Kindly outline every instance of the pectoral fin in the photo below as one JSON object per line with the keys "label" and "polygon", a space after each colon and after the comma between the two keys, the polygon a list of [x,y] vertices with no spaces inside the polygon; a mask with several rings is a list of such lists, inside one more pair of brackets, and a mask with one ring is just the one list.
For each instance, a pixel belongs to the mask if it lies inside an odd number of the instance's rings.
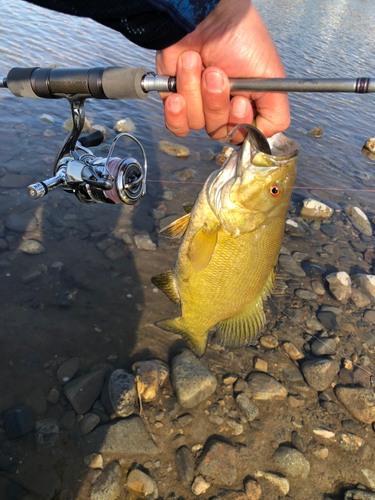
{"label": "pectoral fin", "polygon": [[184,234],[187,228],[190,218],[190,213],[189,213],[184,216],[178,219],[162,229],[160,232],[160,236],[161,235],[168,238],[181,238]]}
{"label": "pectoral fin", "polygon": [[162,291],[165,293],[170,300],[177,304],[180,304],[180,298],[177,286],[172,269],[169,269],[167,272],[153,277],[151,278],[151,282]]}
{"label": "pectoral fin", "polygon": [[214,252],[217,242],[218,228],[212,231],[208,232],[204,225],[195,235],[192,241],[190,252],[191,262],[194,271],[198,272],[202,271],[206,268],[210,261]]}
{"label": "pectoral fin", "polygon": [[195,354],[199,357],[203,356],[206,349],[207,343],[207,333],[202,337],[198,338],[184,326],[182,318],[175,318],[173,319],[168,319],[159,321],[155,324],[160,328],[167,331],[178,334],[187,342],[189,346]]}

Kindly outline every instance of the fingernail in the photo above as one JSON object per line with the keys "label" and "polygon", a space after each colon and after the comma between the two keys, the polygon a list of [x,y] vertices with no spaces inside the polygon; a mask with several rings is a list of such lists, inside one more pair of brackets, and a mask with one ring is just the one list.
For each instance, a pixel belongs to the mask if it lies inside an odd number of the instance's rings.
{"label": "fingernail", "polygon": [[199,60],[198,54],[196,52],[190,51],[182,54],[181,58],[181,62],[183,69],[188,70],[194,69],[198,66]]}
{"label": "fingernail", "polygon": [[180,100],[181,99],[172,99],[174,98],[167,100],[168,104],[168,107],[171,112],[176,114],[180,112],[182,108],[182,104]]}
{"label": "fingernail", "polygon": [[206,74],[205,75],[205,81],[207,90],[212,93],[219,93],[223,91],[224,87],[224,80],[221,74],[220,73],[212,71]]}
{"label": "fingernail", "polygon": [[236,99],[233,101],[232,108],[232,113],[236,116],[240,117],[244,116],[247,112],[248,108],[248,103],[249,102],[244,99]]}

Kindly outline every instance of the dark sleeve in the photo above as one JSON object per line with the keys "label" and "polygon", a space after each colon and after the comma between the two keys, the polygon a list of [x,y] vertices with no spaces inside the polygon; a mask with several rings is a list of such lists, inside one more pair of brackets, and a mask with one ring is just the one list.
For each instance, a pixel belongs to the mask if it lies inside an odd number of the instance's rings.
{"label": "dark sleeve", "polygon": [[82,0],[27,0],[40,6],[67,14],[84,17],[88,17],[108,27],[120,32],[127,38],[138,45],[150,49],[163,49],[175,43],[194,30],[199,23],[210,13],[219,2],[218,0]]}

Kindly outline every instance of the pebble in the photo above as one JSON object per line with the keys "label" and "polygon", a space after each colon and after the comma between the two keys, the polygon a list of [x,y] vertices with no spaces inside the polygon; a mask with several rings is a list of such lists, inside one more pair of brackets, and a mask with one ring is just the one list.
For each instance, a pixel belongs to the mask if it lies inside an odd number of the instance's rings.
{"label": "pebble", "polygon": [[298,289],[295,291],[295,295],[300,298],[306,300],[316,300],[318,297],[318,295],[314,292],[304,289]]}
{"label": "pebble", "polygon": [[57,404],[59,401],[60,397],[60,393],[58,389],[54,388],[52,388],[46,397],[46,399],[49,403],[53,404]]}
{"label": "pebble", "polygon": [[193,417],[188,413],[185,414],[177,418],[177,420],[180,426],[184,427],[191,423],[193,419]]}
{"label": "pebble", "polygon": [[134,413],[137,400],[137,393],[135,381],[133,375],[122,369],[114,370],[107,379],[102,391],[101,402],[106,408],[109,413],[114,413],[119,417],[126,417]]}
{"label": "pebble", "polygon": [[305,237],[306,235],[310,235],[312,231],[311,230],[307,224],[302,220],[304,219],[299,218],[298,221],[291,219],[287,219],[285,225],[285,231],[288,235],[298,237]]}
{"label": "pebble", "polygon": [[364,320],[372,324],[375,324],[375,311],[373,310],[369,310],[365,312],[364,316]]}
{"label": "pebble", "polygon": [[172,369],[171,378],[173,387],[180,405],[185,408],[193,408],[209,397],[216,390],[217,382],[216,378],[196,356],[189,350],[184,350],[181,354],[175,357],[172,362]]}
{"label": "pebble", "polygon": [[352,292],[351,285],[351,280],[349,275],[346,272],[342,271],[341,272],[333,273],[325,277],[329,285],[329,289],[335,299],[340,301],[346,304]]}
{"label": "pebble", "polygon": [[367,481],[370,488],[374,490],[375,490],[375,472],[371,470],[367,469],[361,469],[362,474],[363,474]]}
{"label": "pebble", "polygon": [[340,321],[337,314],[331,311],[322,310],[317,313],[317,318],[320,323],[328,330],[334,331],[338,331],[340,328]]}
{"label": "pebble", "polygon": [[319,359],[317,360],[310,360],[303,362],[301,369],[303,374],[306,381],[310,387],[317,391],[322,391],[326,389],[331,383],[336,375],[339,371],[339,367],[338,363],[334,360],[328,359]]}
{"label": "pebble", "polygon": [[332,414],[334,415],[339,413],[341,409],[340,405],[330,401],[324,401],[320,403],[322,407],[327,413]]}
{"label": "pebble", "polygon": [[375,491],[374,493],[359,489],[355,489],[357,490],[347,490],[345,493],[344,500],[375,500]]}
{"label": "pebble", "polygon": [[280,255],[278,261],[280,266],[282,270],[293,276],[302,277],[306,276],[305,272],[301,267],[291,256],[287,255]]}
{"label": "pebble", "polygon": [[114,128],[117,133],[130,133],[134,132],[135,128],[135,126],[133,122],[130,118],[125,118],[127,119],[122,119],[117,122]]}
{"label": "pebble", "polygon": [[23,233],[29,231],[31,232],[36,230],[38,226],[38,222],[36,218],[32,215],[27,213],[21,214],[12,214],[8,215],[5,219],[5,226],[6,228],[14,231]]}
{"label": "pebble", "polygon": [[267,480],[272,484],[279,488],[279,489],[284,496],[288,494],[290,486],[289,485],[289,481],[284,477],[280,475],[266,471],[261,471],[259,470],[254,474],[255,478],[263,478]]}
{"label": "pebble", "polygon": [[227,421],[228,426],[231,430],[231,434],[237,436],[241,435],[243,433],[244,429],[240,419],[236,418],[228,418]]}
{"label": "pebble", "polygon": [[255,480],[251,479],[246,479],[244,485],[246,497],[249,500],[260,500],[262,492],[260,485]]}
{"label": "pebble", "polygon": [[194,495],[198,496],[205,493],[210,487],[210,483],[209,483],[200,475],[199,475],[195,477],[195,478],[191,488]]}
{"label": "pebble", "polygon": [[300,263],[308,258],[308,254],[302,252],[296,251],[297,252],[293,252],[292,256],[295,261],[296,259],[296,262]]}
{"label": "pebble", "polygon": [[141,419],[137,416],[131,416],[112,423],[106,424],[96,428],[90,433],[84,437],[82,444],[85,453],[117,453],[130,456],[141,454],[148,455],[158,455],[158,449],[156,445],[152,440],[145,427]]}
{"label": "pebble", "polygon": [[311,278],[315,278],[320,276],[324,274],[326,272],[326,268],[322,265],[311,261],[310,260],[306,260],[301,263],[301,267],[305,274]]}
{"label": "pebble", "polygon": [[310,198],[306,198],[308,199],[303,200],[299,216],[306,219],[314,221],[321,221],[330,218],[333,212],[333,209],[321,202]]}
{"label": "pebble", "polygon": [[253,372],[247,377],[248,386],[253,398],[259,400],[265,400],[274,399],[278,400],[283,399],[287,396],[288,392],[286,388],[280,383],[268,374],[260,372]]}
{"label": "pebble", "polygon": [[27,434],[33,430],[35,426],[35,421],[34,416],[31,410],[28,406],[24,405],[22,406],[18,406],[4,412],[3,417],[5,432],[8,439],[15,439],[19,437]]}
{"label": "pebble", "polygon": [[150,360],[142,363],[137,370],[136,377],[137,388],[139,396],[141,396],[143,401],[153,401],[156,397],[161,383],[160,376],[160,370],[159,365],[155,362]]}
{"label": "pebble", "polygon": [[162,197],[163,199],[168,201],[172,201],[174,197],[174,192],[171,190],[165,190]]}
{"label": "pebble", "polygon": [[94,453],[84,457],[84,461],[87,466],[92,469],[103,469],[103,456],[100,454]]}
{"label": "pebble", "polygon": [[283,473],[291,475],[293,477],[300,477],[305,480],[308,476],[310,471],[310,465],[309,461],[305,458],[301,452],[295,449],[284,446],[280,446],[273,455],[273,459]]}
{"label": "pebble", "polygon": [[104,377],[104,372],[100,370],[83,375],[67,383],[64,387],[64,393],[70,403],[78,414],[85,414],[91,407],[100,394],[103,385]]}
{"label": "pebble", "polygon": [[284,350],[292,360],[299,360],[304,358],[304,356],[297,348],[293,343],[289,342],[284,342],[282,346]]}
{"label": "pebble", "polygon": [[340,441],[340,445],[344,450],[352,452],[357,452],[365,443],[363,439],[358,436],[355,435],[350,433],[342,433],[341,436]]}
{"label": "pebble", "polygon": [[315,456],[319,459],[323,460],[327,458],[329,453],[329,452],[328,448],[323,445],[318,445],[313,451],[314,456]]}
{"label": "pebble", "polygon": [[51,115],[47,114],[42,114],[40,117],[41,120],[47,123],[52,124],[56,121],[55,120]]}
{"label": "pebble", "polygon": [[313,429],[313,433],[318,436],[322,437],[326,439],[332,439],[335,437],[335,433],[327,429],[321,428],[315,428],[317,429]]}
{"label": "pebble", "polygon": [[367,424],[370,424],[375,421],[375,395],[370,389],[363,387],[355,387],[340,385],[335,387],[335,394],[339,400],[352,416],[358,420]]}
{"label": "pebble", "polygon": [[78,371],[80,366],[80,361],[78,357],[74,357],[67,360],[60,365],[57,372],[57,376],[59,384],[63,385],[70,381],[74,377]]}
{"label": "pebble", "polygon": [[169,155],[176,157],[181,157],[185,158],[189,156],[190,152],[188,148],[184,146],[167,141],[159,141],[157,145],[160,150],[168,154]]}
{"label": "pebble", "polygon": [[317,139],[322,138],[324,134],[322,126],[319,126],[309,131],[308,133]]}
{"label": "pebble", "polygon": [[363,293],[356,289],[353,289],[351,294],[350,299],[354,304],[357,308],[363,308],[371,304],[371,300]]}
{"label": "pebble", "polygon": [[359,274],[352,276],[352,280],[360,287],[362,292],[366,294],[371,300],[373,302],[375,302],[375,275]]}
{"label": "pebble", "polygon": [[307,447],[304,441],[297,431],[293,431],[291,434],[291,442],[301,453],[305,453],[307,449]]}
{"label": "pebble", "polygon": [[359,207],[355,207],[350,205],[344,206],[344,211],[355,228],[362,234],[366,236],[372,236],[373,232],[369,221],[366,215]]}
{"label": "pebble", "polygon": [[333,355],[335,350],[337,349],[336,341],[332,338],[322,338],[321,340],[315,339],[311,346],[311,352],[316,356]]}
{"label": "pebble", "polygon": [[232,386],[237,381],[238,377],[237,375],[233,374],[228,374],[223,377],[223,383],[228,386]]}
{"label": "pebble", "polygon": [[147,497],[153,493],[154,493],[154,481],[150,476],[138,469],[133,469],[129,474],[127,480],[126,485],[129,489],[138,493],[144,497]]}
{"label": "pebble", "polygon": [[186,446],[182,446],[176,451],[175,458],[175,464],[178,476],[180,481],[183,485],[188,486],[192,483],[194,476],[194,463],[191,452]]}
{"label": "pebble", "polygon": [[278,347],[278,340],[272,335],[265,335],[261,337],[260,337],[259,341],[262,346],[267,348],[269,349],[273,349]]}
{"label": "pebble", "polygon": [[289,395],[288,397],[288,401],[289,405],[293,408],[296,408],[304,406],[305,402],[304,398],[302,396],[296,395]]}
{"label": "pebble", "polygon": [[93,485],[91,491],[91,495],[90,500],[117,500],[123,491],[122,480],[122,473],[121,468],[118,462],[112,462],[106,466],[102,473],[98,479]]}
{"label": "pebble", "polygon": [[53,419],[44,419],[36,422],[35,427],[35,438],[36,446],[37,450],[48,448],[53,446],[57,440],[59,436],[59,429],[58,422]]}
{"label": "pebble", "polygon": [[25,239],[27,240],[23,240],[19,247],[19,251],[20,250],[27,254],[33,255],[40,254],[44,252],[45,252],[45,247],[38,241],[30,239]]}
{"label": "pebble", "polygon": [[267,373],[268,369],[268,363],[262,359],[257,357],[258,358],[254,358],[254,369],[255,371],[259,371]]}
{"label": "pebble", "polygon": [[136,245],[138,249],[152,251],[156,250],[157,246],[151,239],[149,235],[134,235],[134,240]]}
{"label": "pebble", "polygon": [[323,224],[320,229],[322,233],[329,237],[333,237],[337,236],[339,232],[338,227],[334,226],[336,225],[328,224]]}
{"label": "pebble", "polygon": [[236,455],[234,447],[224,442],[214,439],[207,444],[207,449],[204,453],[197,467],[197,472],[213,483],[224,486],[230,486],[235,483],[237,477],[236,464]]}
{"label": "pebble", "polygon": [[86,413],[80,423],[80,427],[81,433],[83,436],[87,434],[93,430],[100,422],[100,418],[97,414],[91,413]]}
{"label": "pebble", "polygon": [[176,176],[181,179],[186,180],[190,180],[195,178],[197,174],[197,173],[194,169],[190,168],[185,168],[175,173]]}

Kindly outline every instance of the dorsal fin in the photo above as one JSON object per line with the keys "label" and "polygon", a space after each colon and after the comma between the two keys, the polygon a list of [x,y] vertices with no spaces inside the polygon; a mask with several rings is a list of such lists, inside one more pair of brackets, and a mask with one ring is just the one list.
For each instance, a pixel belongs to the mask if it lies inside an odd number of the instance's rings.
{"label": "dorsal fin", "polygon": [[204,226],[195,234],[192,240],[190,252],[191,262],[194,271],[198,272],[202,271],[206,268],[210,261],[214,252],[216,246],[218,231],[218,227],[216,230],[208,232],[207,231]]}
{"label": "dorsal fin", "polygon": [[177,286],[172,269],[170,269],[163,274],[157,275],[151,278],[151,282],[162,291],[165,293],[170,300],[177,304],[180,304],[180,298]]}
{"label": "dorsal fin", "polygon": [[190,214],[194,205],[194,203],[192,202],[188,202],[186,203],[182,204],[183,208],[187,214]]}
{"label": "dorsal fin", "polygon": [[220,322],[216,333],[216,337],[220,345],[230,349],[234,349],[246,346],[255,338],[257,337],[264,324],[265,318],[263,308],[263,300],[269,296],[273,288],[275,279],[275,271],[273,268],[267,281],[258,297],[241,311],[237,315]]}
{"label": "dorsal fin", "polygon": [[162,229],[160,232],[160,236],[161,235],[168,238],[181,238],[184,234],[187,228],[188,224],[190,220],[190,213],[189,213],[184,216],[178,219]]}

